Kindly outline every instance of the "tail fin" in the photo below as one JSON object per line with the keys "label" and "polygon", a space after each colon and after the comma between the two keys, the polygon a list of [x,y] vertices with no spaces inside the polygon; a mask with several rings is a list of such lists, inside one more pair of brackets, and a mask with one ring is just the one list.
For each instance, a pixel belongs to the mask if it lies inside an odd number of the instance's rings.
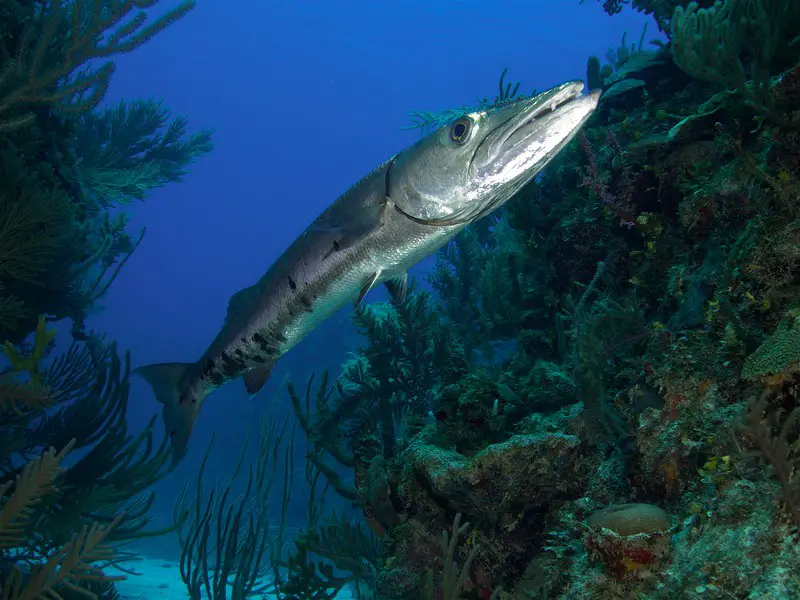
{"label": "tail fin", "polygon": [[166,405],[178,401],[179,393],[179,384],[180,380],[190,365],[190,363],[160,363],[137,367],[132,373],[138,375],[147,381],[151,386],[155,394],[157,400],[161,403]]}
{"label": "tail fin", "polygon": [[140,376],[151,385],[157,400],[164,405],[163,418],[166,429],[169,436],[173,453],[173,461],[178,462],[184,455],[195,423],[197,419],[202,398],[186,395],[192,393],[181,389],[180,385],[181,379],[192,363],[160,363],[138,367],[132,373]]}

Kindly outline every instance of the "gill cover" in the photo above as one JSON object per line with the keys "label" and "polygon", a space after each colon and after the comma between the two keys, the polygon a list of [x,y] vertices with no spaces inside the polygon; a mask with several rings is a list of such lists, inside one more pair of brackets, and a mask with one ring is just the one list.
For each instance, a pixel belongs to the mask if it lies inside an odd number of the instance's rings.
{"label": "gill cover", "polygon": [[482,138],[485,125],[485,113],[471,113],[434,132],[399,154],[391,165],[387,180],[387,192],[392,201],[402,212],[414,219],[428,223],[445,225],[466,220],[469,206],[468,198],[473,180],[473,158]]}

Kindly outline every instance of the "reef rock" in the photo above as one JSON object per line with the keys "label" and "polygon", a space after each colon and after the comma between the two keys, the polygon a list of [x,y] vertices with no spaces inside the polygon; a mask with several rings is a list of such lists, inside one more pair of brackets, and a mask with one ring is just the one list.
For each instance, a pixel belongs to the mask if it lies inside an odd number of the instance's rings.
{"label": "reef rock", "polygon": [[485,520],[494,521],[505,512],[547,507],[556,497],[577,495],[585,484],[585,477],[580,474],[580,440],[576,436],[557,433],[538,433],[512,436],[506,441],[488,446],[471,457],[437,447],[422,440],[409,446],[401,460],[403,467],[399,495],[405,506],[418,506],[426,504],[420,496],[426,496],[453,512],[459,512]]}

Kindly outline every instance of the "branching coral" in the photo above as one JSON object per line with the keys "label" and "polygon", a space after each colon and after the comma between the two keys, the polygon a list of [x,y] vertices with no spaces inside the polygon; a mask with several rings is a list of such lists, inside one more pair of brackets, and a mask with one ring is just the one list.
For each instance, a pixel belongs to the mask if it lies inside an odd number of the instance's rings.
{"label": "branching coral", "polygon": [[752,435],[758,445],[758,453],[766,459],[772,467],[773,473],[780,484],[784,503],[795,522],[800,523],[800,479],[795,472],[799,459],[797,446],[797,426],[800,421],[800,406],[796,406],[785,417],[781,418],[779,412],[769,407],[769,400],[775,394],[770,390],[766,390],[758,400],[751,403],[746,422],[741,430]]}
{"label": "branching coral", "polygon": [[430,410],[439,387],[458,378],[465,366],[460,343],[450,327],[440,319],[432,304],[430,294],[424,291],[416,292],[416,284],[412,281],[404,295],[390,284],[391,302],[364,306],[354,314],[354,322],[366,339],[366,343],[360,350],[359,357],[345,366],[342,387],[346,402],[353,403],[358,400],[364,407],[387,401],[395,410],[407,406],[421,414]]}
{"label": "branching coral", "polygon": [[187,0],[148,24],[148,12],[159,0],[123,0],[80,1],[49,0],[45,2],[11,2],[0,18],[3,34],[0,44],[0,175],[0,336],[18,342],[33,329],[38,314],[73,319],[76,338],[85,336],[83,321],[89,309],[99,300],[142,238],[125,232],[125,215],[109,216],[106,207],[145,196],[151,188],[181,179],[189,163],[211,150],[210,130],[186,136],[186,121],[181,116],[170,121],[169,112],[156,101],[125,102],[99,114],[92,112],[105,93],[115,65],[102,61],[137,48],[189,12],[195,3]]}
{"label": "branching coral", "polygon": [[280,600],[333,600],[346,585],[353,585],[361,598],[361,588],[366,587],[370,592],[374,590],[375,578],[380,567],[382,547],[376,538],[360,523],[354,523],[344,515],[334,512],[325,518],[321,514],[328,488],[327,484],[319,492],[320,472],[315,463],[310,461],[306,462],[305,477],[308,490],[306,527],[298,531],[291,542],[286,546],[286,519],[295,480],[288,475],[292,472],[293,462],[291,453],[287,451],[282,502],[282,516],[271,559],[273,576],[271,592]]}
{"label": "branching coral", "polygon": [[[461,597],[464,585],[469,576],[471,565],[479,549],[477,545],[473,544],[460,568],[456,561],[456,550],[460,536],[464,535],[470,531],[469,523],[461,523],[462,514],[458,512],[454,518],[451,532],[443,531],[441,535],[441,548],[443,556],[443,569],[441,579],[441,599],[446,600],[457,600]],[[427,586],[427,594],[428,600],[432,600],[436,597],[432,571],[429,571]]]}
{"label": "branching coral", "polygon": [[[196,481],[187,482],[175,506],[175,521],[179,524],[178,531],[181,550],[180,571],[191,600],[198,600],[203,597],[213,600],[243,600],[260,595],[271,587],[262,579],[268,570],[274,539],[270,530],[271,517],[269,507],[270,496],[283,446],[288,420],[279,428],[272,419],[263,418],[255,463],[244,466],[245,455],[249,449],[249,434],[231,476],[226,484],[208,487],[205,480],[205,470],[213,445],[213,438],[204,457]],[[244,479],[244,491],[236,495],[235,486],[241,485],[240,476],[246,472]]]}
{"label": "branching coral", "polygon": [[77,179],[85,193],[102,206],[129,204],[134,199],[143,200],[153,188],[180,181],[186,173],[185,166],[212,151],[211,130],[204,129],[186,138],[187,119],[181,115],[171,120],[170,111],[157,100],[139,100],[131,102],[122,101],[100,113],[87,112],[80,115],[75,144],[75,150],[78,160],[75,168]]}
{"label": "branching coral", "polygon": [[[346,364],[341,377],[328,389],[327,372],[323,376],[312,406],[310,380],[302,399],[291,384],[288,388],[294,410],[310,444],[309,458],[339,495],[351,501],[359,501],[366,511],[373,511],[393,525],[402,520],[380,487],[369,484],[368,469],[378,469],[373,462],[377,455],[389,460],[396,457],[404,444],[411,421],[417,426],[434,405],[442,387],[457,380],[465,369],[465,362],[458,343],[430,306],[429,293],[414,291],[413,281],[404,297],[391,285],[392,302],[361,307],[353,318],[367,339],[358,357]],[[348,482],[337,468],[325,461],[331,457],[337,466],[355,470],[355,487]]]}
{"label": "branching coral", "polygon": [[287,388],[294,412],[305,434],[311,450],[307,458],[321,474],[325,476],[336,493],[348,500],[355,501],[358,496],[357,491],[344,480],[336,469],[325,462],[328,456],[332,457],[338,465],[347,468],[355,468],[356,458],[346,432],[347,423],[351,418],[358,416],[356,403],[343,403],[337,406],[331,404],[331,396],[339,386],[337,381],[332,387],[328,388],[328,373],[324,370],[312,407],[311,394],[314,376],[309,377],[303,398],[297,394],[293,384],[289,381]]}
{"label": "branching coral", "polygon": [[[0,511],[0,551],[11,551],[14,562],[10,571],[2,580],[2,597],[6,600],[35,600],[41,598],[60,598],[65,589],[79,593],[92,600],[97,600],[97,596],[83,587],[86,584],[117,581],[123,577],[106,575],[95,563],[113,564],[115,557],[114,549],[104,544],[109,534],[121,519],[121,514],[104,526],[97,523],[84,526],[80,534],[74,534],[61,547],[57,547],[46,555],[24,554],[19,550],[29,546],[30,527],[35,524],[39,505],[59,490],[55,486],[62,472],[61,463],[73,445],[71,441],[59,454],[53,447],[30,462],[15,479],[0,486],[0,497],[7,497]],[[25,571],[19,568],[22,563],[26,565]]]}
{"label": "branching coral", "polygon": [[36,116],[28,111],[32,105],[46,105],[68,113],[80,113],[95,108],[105,96],[115,67],[113,61],[92,67],[92,61],[104,59],[134,50],[187,14],[196,5],[193,0],[185,1],[146,26],[147,10],[157,4],[159,0],[114,0],[66,2],[62,0],[49,0],[38,7],[24,36],[21,40],[17,59],[7,60],[0,73],[0,130],[12,130],[30,123]]}
{"label": "branching coral", "polygon": [[310,528],[295,539],[295,544],[301,543],[318,557],[328,561],[339,571],[349,573],[348,580],[373,580],[381,562],[381,546],[376,537],[369,532],[362,523],[350,521],[345,515],[333,512],[315,528]]}
{"label": "branching coral", "polygon": [[766,113],[772,108],[773,100],[770,90],[772,61],[783,45],[787,45],[794,34],[800,21],[800,11],[796,3],[783,0],[727,0],[723,2],[716,2],[713,7],[703,9],[694,1],[685,8],[677,7],[671,22],[672,53],[677,65],[691,76],[736,90],[756,110]]}
{"label": "branching coral", "polygon": [[[6,353],[11,356],[12,368],[2,375],[8,386],[44,395],[31,401],[13,396],[2,401],[13,410],[0,411],[0,481],[17,480],[15,491],[8,485],[1,488],[0,499],[6,536],[0,561],[6,565],[43,565],[25,570],[30,574],[5,581],[8,598],[39,598],[39,591],[30,597],[25,590],[28,582],[54,590],[79,584],[89,596],[101,592],[98,572],[90,565],[98,560],[110,566],[128,557],[125,553],[112,552],[101,544],[113,544],[163,532],[147,530],[154,493],[148,489],[169,471],[167,441],[154,445],[153,421],[138,435],[130,435],[126,420],[128,393],[129,362],[118,357],[113,346],[106,346],[95,337],[84,343],[76,343],[55,359],[50,358],[52,333],[44,327],[43,320],[32,345],[24,350],[6,343]],[[76,459],[67,467],[60,466],[65,451],[57,455],[47,448],[75,449]],[[8,519],[18,513],[25,518]],[[26,468],[23,461],[34,461]]]}

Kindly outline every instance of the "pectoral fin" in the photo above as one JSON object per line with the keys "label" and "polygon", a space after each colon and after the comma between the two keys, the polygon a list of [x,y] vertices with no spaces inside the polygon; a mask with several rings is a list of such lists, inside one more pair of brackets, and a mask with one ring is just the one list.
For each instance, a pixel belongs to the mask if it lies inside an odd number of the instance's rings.
{"label": "pectoral fin", "polygon": [[391,295],[400,303],[404,302],[407,296],[408,290],[408,273],[403,273],[403,274],[392,278],[385,283]]}
{"label": "pectoral fin", "polygon": [[256,394],[262,389],[269,377],[274,366],[274,364],[263,365],[246,372],[243,376],[243,378],[247,392],[252,395]]}
{"label": "pectoral fin", "polygon": [[370,290],[375,284],[378,280],[380,276],[382,271],[378,269],[362,287],[359,295],[356,301],[355,306],[355,310],[359,309],[365,297]]}

